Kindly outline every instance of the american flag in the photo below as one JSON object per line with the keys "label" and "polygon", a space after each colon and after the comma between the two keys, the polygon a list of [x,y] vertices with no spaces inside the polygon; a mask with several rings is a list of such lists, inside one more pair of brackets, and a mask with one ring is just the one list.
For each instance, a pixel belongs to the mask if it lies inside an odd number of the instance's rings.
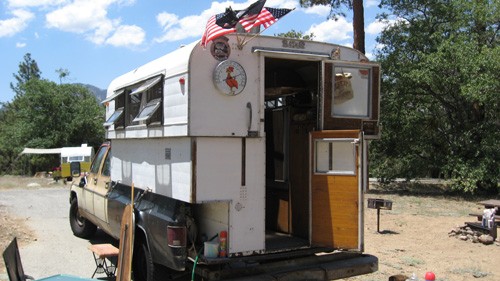
{"label": "american flag", "polygon": [[202,37],[201,44],[204,48],[205,47],[207,43],[216,38],[222,36],[226,34],[232,33],[236,31],[236,28],[232,27],[233,28],[224,28],[217,24],[216,22],[222,18],[225,17],[225,13],[221,13],[210,17],[210,18],[207,23],[205,31]]}
{"label": "american flag", "polygon": [[251,30],[254,25],[254,24],[261,12],[265,4],[266,0],[259,0],[251,5],[246,9],[245,10],[237,11],[237,17],[239,18],[239,22],[242,26],[247,32]]}
{"label": "american flag", "polygon": [[293,9],[280,8],[276,8],[264,7],[252,26],[253,27],[255,27],[263,24],[264,28],[267,28],[278,21],[279,19],[289,13]]}

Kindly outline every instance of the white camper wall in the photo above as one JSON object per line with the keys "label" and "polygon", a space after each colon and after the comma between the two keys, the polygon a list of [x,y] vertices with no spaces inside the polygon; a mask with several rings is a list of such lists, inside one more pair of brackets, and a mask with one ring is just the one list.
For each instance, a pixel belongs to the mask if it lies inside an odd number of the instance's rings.
{"label": "white camper wall", "polygon": [[[246,86],[242,92],[235,96],[229,96],[222,93],[215,87],[213,80],[214,71],[216,67],[220,62],[211,55],[209,48],[205,49],[200,47],[194,48],[189,64],[190,76],[189,117],[189,135],[194,136],[247,136],[249,129],[249,122],[251,121],[250,131],[260,131],[261,128],[260,121],[263,117],[261,95],[258,60],[258,56],[252,53],[250,47],[245,46],[241,51],[235,45],[236,37],[230,36],[231,55],[228,60],[236,61],[244,68],[247,78]],[[251,106],[252,114],[252,120],[249,120],[250,116],[250,110],[247,106],[248,102]]]}
{"label": "white camper wall", "polygon": [[[207,203],[221,201],[229,202],[229,253],[241,253],[265,250],[265,151],[265,141],[261,138],[246,138],[244,146],[242,138],[217,138],[201,137],[196,139],[196,203]],[[209,222],[201,221],[201,225],[214,226]],[[212,233],[213,229],[206,229],[206,233]],[[220,208],[226,204],[216,205]]]}
{"label": "white camper wall", "polygon": [[[187,136],[188,120],[188,88],[189,78],[187,73],[181,73],[170,77],[166,77],[164,85],[164,99],[163,101],[164,105],[163,109],[165,136]],[[184,85],[179,81],[184,80]]]}
{"label": "white camper wall", "polygon": [[112,146],[111,179],[129,185],[133,184],[137,187],[144,189],[149,188],[156,193],[187,202],[191,202],[192,195],[191,184],[191,138],[151,138],[149,139],[117,139],[111,141]]}

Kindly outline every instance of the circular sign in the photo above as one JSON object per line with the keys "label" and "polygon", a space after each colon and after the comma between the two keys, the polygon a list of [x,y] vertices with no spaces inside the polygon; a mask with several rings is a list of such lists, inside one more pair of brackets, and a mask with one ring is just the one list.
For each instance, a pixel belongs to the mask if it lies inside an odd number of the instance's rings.
{"label": "circular sign", "polygon": [[223,61],[228,59],[230,55],[231,49],[228,43],[229,39],[227,37],[223,36],[213,40],[213,41],[210,48],[212,56],[216,59],[220,61]]}
{"label": "circular sign", "polygon": [[227,61],[223,61],[217,65],[214,71],[213,80],[214,84],[218,90],[227,95],[233,96],[241,93],[245,87],[247,80],[245,71],[242,66],[238,63],[234,61]]}

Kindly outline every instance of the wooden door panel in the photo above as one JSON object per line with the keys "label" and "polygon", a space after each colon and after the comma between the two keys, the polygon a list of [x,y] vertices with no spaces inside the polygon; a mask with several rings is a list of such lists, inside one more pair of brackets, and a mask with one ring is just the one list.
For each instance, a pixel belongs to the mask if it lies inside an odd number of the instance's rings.
{"label": "wooden door panel", "polygon": [[[356,165],[354,175],[346,175],[331,173],[314,173],[314,163],[311,178],[311,202],[312,206],[311,223],[312,244],[315,245],[331,247],[341,249],[358,249],[359,239],[359,189],[358,170]],[[314,149],[315,139],[323,139],[347,141],[342,139],[355,139],[359,137],[359,131],[356,130],[352,131],[328,131],[312,132],[311,137],[313,164],[315,152]],[[355,160],[358,158],[358,153],[354,153]],[[356,151],[354,144],[352,149]]]}

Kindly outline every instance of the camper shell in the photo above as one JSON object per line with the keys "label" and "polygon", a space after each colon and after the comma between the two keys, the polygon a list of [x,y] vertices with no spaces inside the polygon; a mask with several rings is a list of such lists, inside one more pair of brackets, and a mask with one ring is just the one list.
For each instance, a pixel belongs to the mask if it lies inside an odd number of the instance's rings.
{"label": "camper shell", "polygon": [[[151,254],[154,263],[178,270],[187,270],[197,264],[196,272],[206,278],[218,279],[231,274],[220,275],[224,265],[234,262],[280,259],[297,261],[305,257],[314,259],[313,264],[357,258],[350,268],[339,273],[330,267],[331,274],[322,276],[327,280],[377,271],[377,258],[364,255],[363,224],[364,193],[368,185],[368,142],[379,137],[379,105],[380,67],[361,53],[346,46],[295,39],[263,36],[247,37],[242,34],[230,34],[216,39],[205,48],[196,41],[114,79],[108,87],[105,122],[109,165],[110,185],[106,187],[102,219],[98,224],[105,229],[116,218],[112,193],[119,189],[123,197],[132,185],[136,188],[137,231]],[[226,248],[216,255],[205,253],[204,241],[218,242],[222,230],[227,234]],[[183,238],[173,242],[165,237],[166,227],[178,227]],[[215,265],[219,270],[215,276],[208,272]]]}

